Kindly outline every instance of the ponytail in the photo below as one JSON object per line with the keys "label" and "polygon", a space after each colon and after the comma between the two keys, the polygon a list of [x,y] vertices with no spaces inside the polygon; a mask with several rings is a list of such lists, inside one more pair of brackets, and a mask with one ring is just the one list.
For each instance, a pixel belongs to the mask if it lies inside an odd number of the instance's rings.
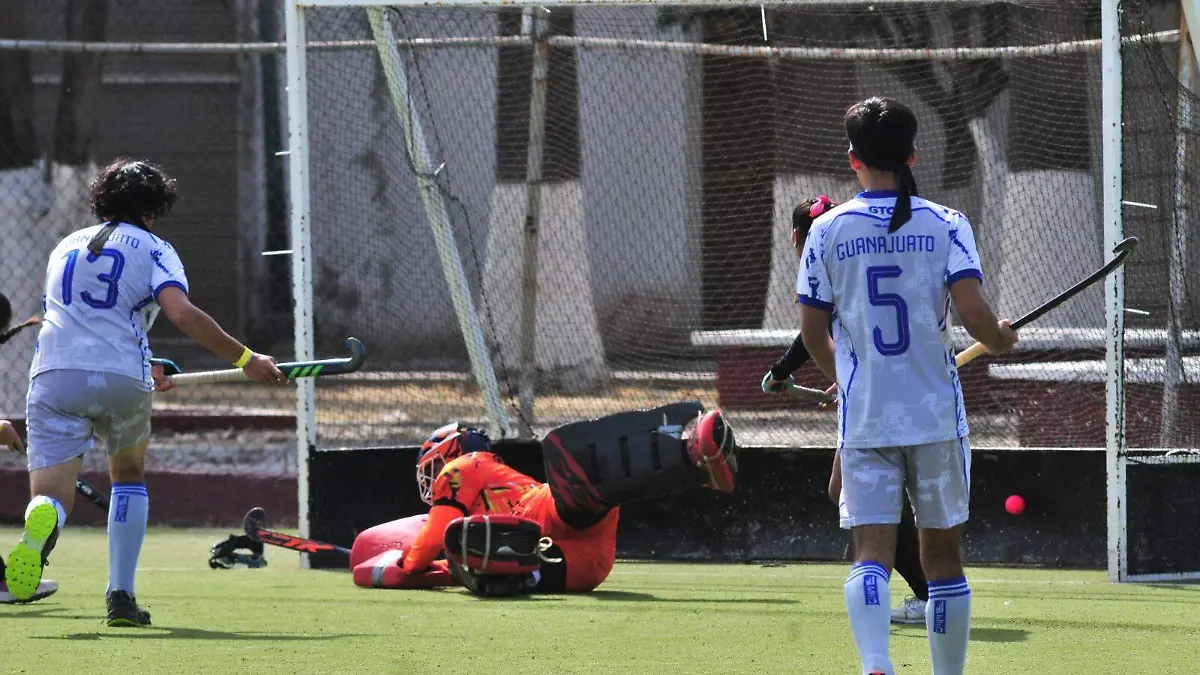
{"label": "ponytail", "polygon": [[893,233],[911,219],[911,197],[918,196],[918,191],[912,171],[906,161],[901,163],[900,168],[895,173],[898,186],[898,195],[889,224],[888,233]]}

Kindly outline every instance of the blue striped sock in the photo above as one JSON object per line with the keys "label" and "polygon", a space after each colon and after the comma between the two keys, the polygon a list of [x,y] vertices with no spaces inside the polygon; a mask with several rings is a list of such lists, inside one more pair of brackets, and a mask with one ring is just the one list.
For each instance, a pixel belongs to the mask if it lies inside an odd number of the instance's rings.
{"label": "blue striped sock", "polygon": [[144,483],[113,483],[108,520],[109,566],[109,579],[107,591],[123,590],[134,596],[134,581],[139,557],[146,530],[148,518],[148,494]]}
{"label": "blue striped sock", "polygon": [[964,669],[970,631],[971,593],[965,577],[946,580],[929,580],[929,599],[927,603],[926,620],[933,670],[936,675],[961,675]]}
{"label": "blue striped sock", "polygon": [[889,656],[890,610],[889,570],[876,562],[862,561],[853,566],[844,586],[847,609],[853,634],[863,665],[863,672],[881,672],[890,675],[894,672]]}

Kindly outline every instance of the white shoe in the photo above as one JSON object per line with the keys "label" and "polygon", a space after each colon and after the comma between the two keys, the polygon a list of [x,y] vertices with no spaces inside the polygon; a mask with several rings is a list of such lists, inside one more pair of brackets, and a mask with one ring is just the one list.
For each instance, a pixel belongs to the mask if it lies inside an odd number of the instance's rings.
{"label": "white shoe", "polygon": [[58,591],[58,586],[56,582],[52,580],[42,579],[34,593],[28,600],[18,600],[9,592],[6,585],[0,580],[0,604],[23,604],[36,601],[54,594]]}
{"label": "white shoe", "polygon": [[926,601],[920,599],[914,596],[908,596],[896,607],[892,609],[890,615],[891,623],[898,624],[921,624],[925,623],[926,613]]}

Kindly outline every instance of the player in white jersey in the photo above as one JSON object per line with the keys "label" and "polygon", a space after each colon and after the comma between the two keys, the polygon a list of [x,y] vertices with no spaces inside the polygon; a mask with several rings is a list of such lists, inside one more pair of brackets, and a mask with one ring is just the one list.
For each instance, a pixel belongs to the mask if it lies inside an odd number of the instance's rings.
{"label": "player in white jersey", "polygon": [[[894,624],[925,623],[925,608],[928,598],[928,586],[920,560],[918,532],[906,500],[897,532],[897,542],[893,566],[914,592],[891,611],[891,619]],[[792,374],[811,359],[798,333],[793,343],[762,379],[763,393],[785,393],[795,382]],[[821,195],[801,202],[794,208],[792,220],[792,241],[798,258],[803,258],[805,242],[815,220],[825,213],[837,207],[839,203]],[[840,452],[835,452],[828,489],[829,496],[835,506],[840,506],[841,485]],[[830,394],[837,390],[832,386]]]}
{"label": "player in white jersey", "polygon": [[44,315],[31,371],[26,416],[28,428],[27,454],[32,498],[27,508],[23,536],[8,558],[5,576],[9,592],[18,600],[29,598],[38,588],[46,558],[55,544],[74,501],[75,483],[84,455],[100,436],[107,448],[112,489],[109,516],[109,580],[106,596],[108,626],[141,626],[150,624],[150,614],[136,605],[134,578],[147,521],[148,503],[144,473],[145,454],[150,435],[151,392],[171,386],[159,367],[151,368],[147,333],[161,308],[172,323],[203,346],[242,369],[253,380],[277,385],[287,381],[270,356],[256,354],[226,333],[210,316],[189,302],[186,272],[174,248],[152,232],[158,221],[169,212],[176,195],[176,181],[150,162],[120,159],[105,167],[91,183],[90,206],[100,223],[65,236],[49,256],[43,301]]}
{"label": "player in white jersey", "polygon": [[[913,505],[929,592],[926,620],[935,675],[962,674],[969,636],[970,593],[961,562],[961,527],[968,517],[970,454],[966,416],[949,334],[951,300],[967,331],[995,354],[1009,350],[1018,338],[1005,321],[999,323],[982,295],[982,269],[969,222],[961,213],[918,197],[911,166],[915,161],[916,118],[908,108],[891,99],[872,98],[850,107],[843,122],[851,145],[848,158],[865,192],[817,219],[807,240],[797,284],[801,310],[801,333],[812,358],[839,387],[839,452],[842,464],[841,525],[854,533],[856,560],[844,587],[850,622],[865,674],[894,674],[888,651],[890,593],[888,588],[902,506],[902,491],[906,490]],[[838,313],[831,338],[829,328],[834,310]]]}

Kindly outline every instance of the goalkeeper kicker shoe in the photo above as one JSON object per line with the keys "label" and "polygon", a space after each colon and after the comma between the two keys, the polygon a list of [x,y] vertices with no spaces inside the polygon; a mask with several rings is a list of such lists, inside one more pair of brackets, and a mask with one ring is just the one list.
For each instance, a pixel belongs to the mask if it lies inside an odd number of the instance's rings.
{"label": "goalkeeper kicker shoe", "polygon": [[117,590],[109,593],[106,598],[107,608],[106,626],[113,627],[147,627],[151,625],[150,612],[138,606],[134,597],[124,590]]}
{"label": "goalkeeper kicker shoe", "polygon": [[57,541],[58,535],[58,513],[54,505],[47,501],[35,505],[27,512],[23,534],[21,539],[9,555],[4,573],[4,579],[8,592],[16,602],[26,602],[34,600],[42,586],[42,576],[47,557]]}
{"label": "goalkeeper kicker shoe", "polygon": [[898,624],[924,624],[926,616],[926,601],[920,599],[914,596],[908,596],[897,606],[891,610],[890,617],[891,623]]}
{"label": "goalkeeper kicker shoe", "polygon": [[688,438],[686,447],[689,458],[696,468],[706,473],[708,478],[707,487],[722,492],[729,493],[734,491],[737,466],[736,458],[737,448],[733,432],[724,419],[720,411],[713,410],[703,414],[699,417]]}

